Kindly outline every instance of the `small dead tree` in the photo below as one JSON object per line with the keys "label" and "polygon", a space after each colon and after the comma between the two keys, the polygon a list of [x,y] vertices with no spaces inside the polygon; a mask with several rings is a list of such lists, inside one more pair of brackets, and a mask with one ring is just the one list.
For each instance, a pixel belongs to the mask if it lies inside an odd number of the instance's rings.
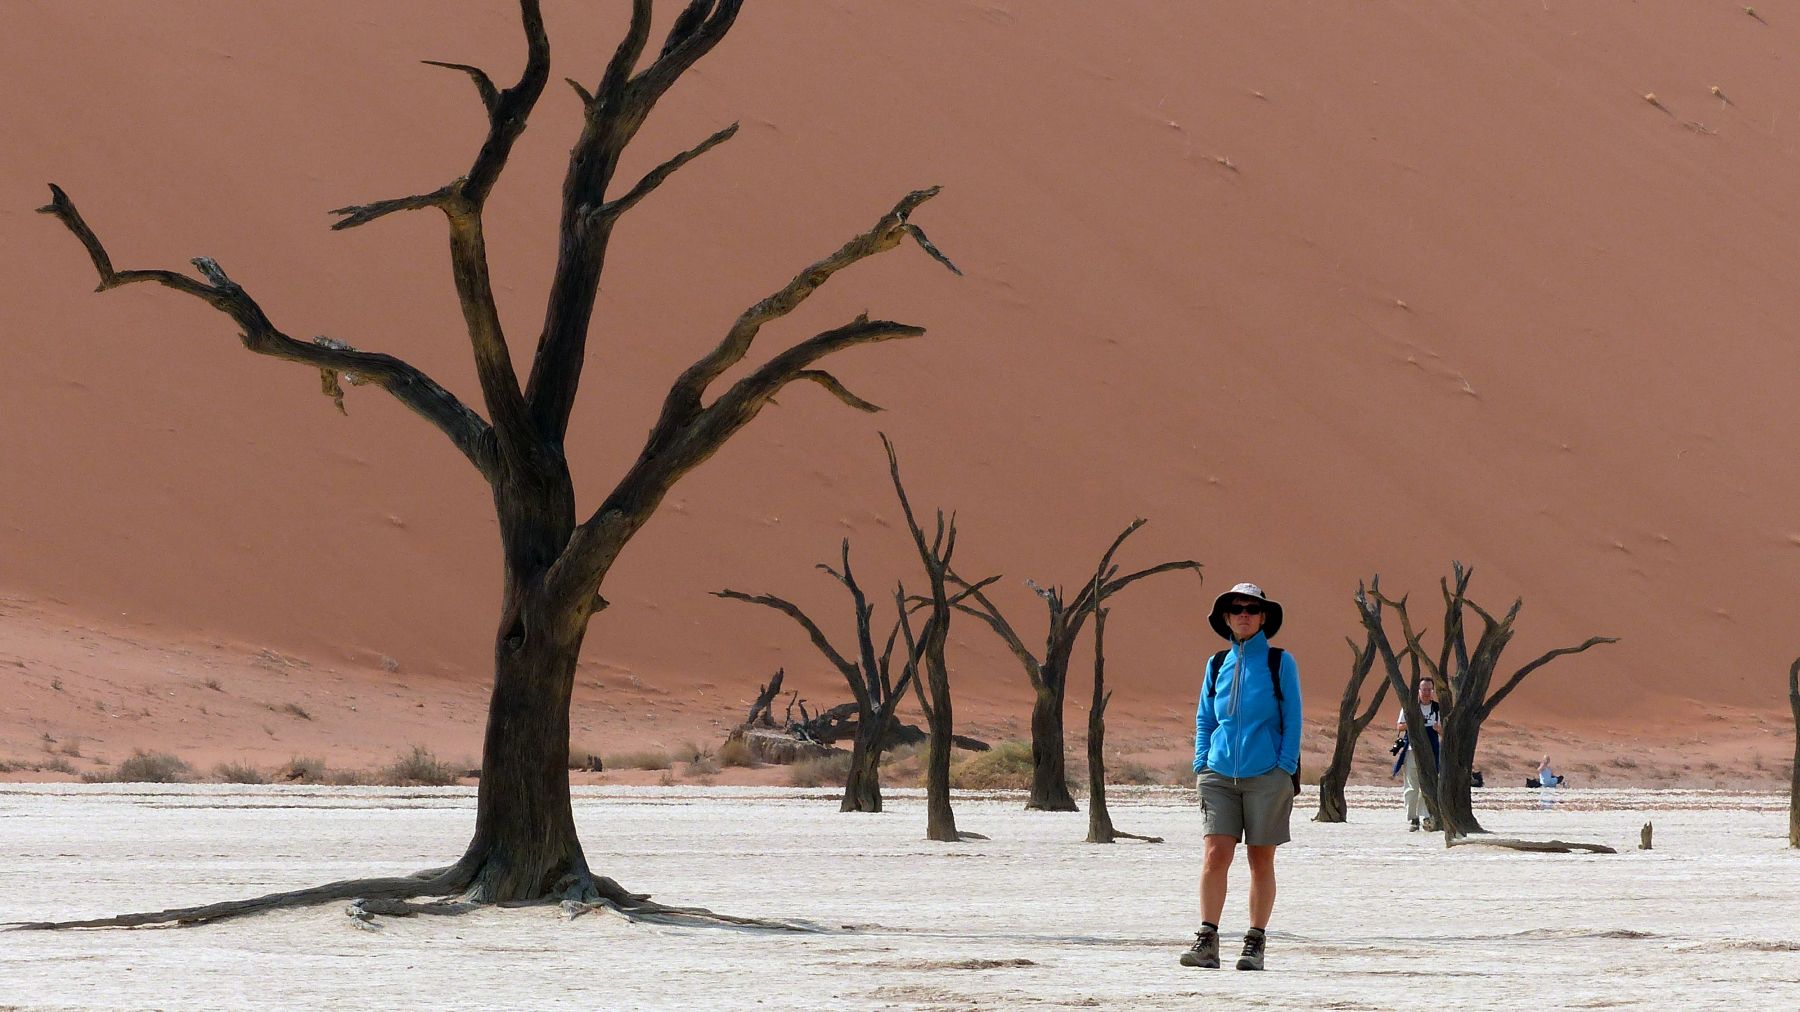
{"label": "small dead tree", "polygon": [[903,585],[896,587],[895,598],[899,627],[905,642],[907,672],[928,725],[927,794],[927,839],[953,843],[976,835],[958,832],[950,799],[949,769],[953,735],[953,710],[946,655],[947,636],[953,611],[947,587],[956,540],[956,527],[954,514],[947,521],[941,509],[936,512],[935,534],[929,543],[916,519],[904,488],[894,447],[885,435],[881,437],[888,457],[891,477],[911,537],[927,576],[929,611],[919,632],[915,637],[909,615],[910,602]]}
{"label": "small dead tree", "polygon": [[1340,701],[1333,758],[1319,779],[1319,807],[1313,821],[1328,823],[1346,822],[1347,810],[1345,790],[1360,736],[1378,711],[1390,687],[1386,677],[1379,680],[1367,706],[1359,716],[1357,710],[1364,682],[1372,669],[1377,650],[1371,633],[1360,649],[1353,639],[1346,638],[1352,652],[1351,672]]}
{"label": "small dead tree", "polygon": [[1111,697],[1111,691],[1104,688],[1104,628],[1108,610],[1100,607],[1094,614],[1094,680],[1092,705],[1089,713],[1087,753],[1089,772],[1089,826],[1086,842],[1111,844],[1121,837],[1155,843],[1163,842],[1161,837],[1144,836],[1117,830],[1112,822],[1107,804],[1104,753],[1105,731],[1104,714]]}
{"label": "small dead tree", "polygon": [[[1026,581],[1048,607],[1048,626],[1042,658],[1035,656],[1007,619],[982,590],[951,573],[951,578],[960,588],[951,605],[985,622],[1001,639],[1020,662],[1034,693],[1031,726],[1033,769],[1027,809],[1076,812],[1077,806],[1067,786],[1065,751],[1064,714],[1069,666],[1077,639],[1086,621],[1107,599],[1137,581],[1153,575],[1180,570],[1202,571],[1200,563],[1191,560],[1171,561],[1120,576],[1111,561],[1124,542],[1148,521],[1135,518],[1114,540],[1102,556],[1098,569],[1105,579],[1085,584],[1073,600],[1065,600],[1060,587],[1045,587]],[[965,603],[972,599],[979,608]]]}
{"label": "small dead tree", "polygon": [[1790,828],[1789,832],[1790,848],[1800,848],[1800,659],[1796,659],[1790,667],[1789,677],[1790,705],[1794,717],[1796,738],[1794,759],[1791,769],[1790,800]]}
{"label": "small dead tree", "polygon": [[[1423,630],[1414,631],[1404,597],[1397,601],[1380,594],[1377,576],[1367,590],[1359,583],[1355,598],[1365,627],[1372,638],[1406,714],[1410,747],[1417,760],[1431,813],[1448,839],[1485,832],[1473,813],[1471,773],[1482,727],[1500,703],[1532,673],[1559,656],[1581,653],[1597,645],[1618,642],[1614,637],[1593,636],[1576,646],[1551,649],[1513,672],[1496,690],[1490,691],[1502,654],[1515,633],[1513,625],[1522,607],[1522,599],[1516,599],[1504,616],[1497,618],[1466,596],[1473,570],[1453,561],[1451,579],[1439,579],[1445,606],[1442,643],[1435,660],[1422,644]],[[1434,761],[1416,695],[1420,667],[1440,688],[1440,753]],[[1410,686],[1402,675],[1398,658],[1382,626],[1383,608],[1392,608],[1400,619],[1406,652],[1415,667]],[[1464,610],[1473,611],[1483,624],[1473,650],[1468,648]]]}
{"label": "small dead tree", "polygon": [[753,702],[745,721],[745,726],[775,727],[772,715],[772,702],[780,693],[785,669],[778,669],[770,682],[760,688],[757,696]]}
{"label": "small dead tree", "polygon": [[607,605],[600,590],[613,564],[678,481],[709,458],[794,382],[812,382],[854,409],[876,410],[816,364],[842,349],[921,335],[921,327],[862,316],[789,346],[717,392],[722,377],[744,362],[762,328],[787,316],[840,271],[910,240],[950,267],[909,218],[937,189],[910,192],[873,225],[737,316],[720,341],[676,378],[635,461],[585,520],[580,515],[564,442],[589,351],[587,345],[610,238],[625,216],[684,166],[735,135],[735,123],[660,163],[635,183],[615,178],[623,155],[659,99],[724,38],[737,19],[743,0],[689,0],[674,19],[661,47],[645,59],[652,31],[652,0],[632,0],[626,33],[592,87],[570,80],[582,103],[582,124],[564,178],[555,264],[528,377],[518,377],[490,277],[483,210],[550,75],[550,51],[538,0],[518,0],[527,53],[518,83],[503,89],[478,67],[431,61],[469,76],[485,111],[487,131],[469,169],[431,192],[338,208],[334,230],[360,226],[400,212],[434,208],[447,218],[451,267],[487,417],[483,417],[412,364],[324,337],[299,341],[277,327],[258,302],[211,258],[194,259],[201,278],[170,270],[120,270],[67,194],[57,186],[45,208],[84,246],[104,290],[147,281],[197,299],[234,321],[246,349],[318,370],[323,388],[342,408],[343,382],[380,387],[445,434],[491,488],[502,552],[504,579],[474,833],[456,863],[409,877],[352,880],[244,901],[86,921],[34,923],[39,928],[209,921],[261,910],[360,897],[373,900],[452,895],[493,903],[559,898],[574,904],[602,903],[631,916],[677,914],[591,870],[574,827],[568,781],[569,712],[575,667],[591,619]]}
{"label": "small dead tree", "polygon": [[852,692],[857,719],[851,762],[840,810],[846,812],[881,812],[880,760],[893,728],[895,712],[915,675],[917,666],[905,665],[897,683],[890,678],[891,663],[899,627],[898,620],[886,637],[884,648],[877,652],[871,620],[875,609],[858,584],[851,565],[849,539],[843,539],[841,571],[823,563],[816,566],[843,584],[851,598],[857,647],[854,662],[836,648],[818,624],[793,603],[772,595],[752,595],[729,589],[716,592],[717,597],[761,605],[786,614],[806,632],[813,645],[842,676]]}

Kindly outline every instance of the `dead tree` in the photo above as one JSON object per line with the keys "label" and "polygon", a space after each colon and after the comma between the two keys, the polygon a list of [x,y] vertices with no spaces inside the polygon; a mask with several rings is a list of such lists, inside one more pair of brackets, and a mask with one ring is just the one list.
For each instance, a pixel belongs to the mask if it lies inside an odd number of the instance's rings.
{"label": "dead tree", "polygon": [[736,317],[719,342],[675,379],[635,461],[591,514],[581,518],[563,445],[580,383],[605,256],[615,227],[680,168],[734,136],[735,123],[662,162],[637,181],[616,179],[622,155],[659,99],[728,34],[743,0],[689,0],[658,49],[649,49],[653,0],[632,0],[626,32],[593,86],[570,81],[582,100],[583,120],[564,179],[555,265],[529,374],[521,384],[492,287],[484,239],[484,208],[550,75],[550,51],[538,0],[519,0],[527,57],[519,81],[502,89],[478,67],[432,61],[469,76],[485,110],[488,130],[471,165],[449,183],[427,192],[338,208],[335,230],[368,224],[394,213],[433,208],[447,218],[451,264],[486,412],[485,418],[410,363],[323,337],[299,341],[277,327],[260,305],[211,258],[195,258],[201,278],[169,270],[120,270],[61,188],[45,208],[83,243],[104,290],[147,281],[198,299],[234,320],[246,349],[317,369],[325,390],[342,407],[342,380],[381,387],[445,434],[491,488],[502,550],[504,578],[475,829],[464,855],[451,866],[407,878],[350,881],[241,902],[83,924],[197,922],[263,909],[357,897],[394,899],[451,893],[492,904],[554,897],[653,914],[658,906],[591,870],[575,831],[567,778],[570,698],[576,662],[591,618],[606,606],[601,587],[612,565],[678,480],[709,458],[790,384],[809,380],[856,410],[876,410],[816,364],[836,351],[923,334],[919,327],[861,316],[781,350],[718,392],[722,376],[744,362],[761,329],[792,312],[841,270],[911,239],[948,266],[909,218],[937,189],[910,192],[877,221]]}
{"label": "dead tree", "polygon": [[716,592],[718,597],[761,605],[786,614],[806,632],[813,645],[844,678],[853,696],[856,719],[851,762],[840,810],[846,812],[881,812],[882,806],[879,763],[894,723],[895,712],[916,673],[916,666],[905,665],[897,683],[890,678],[891,663],[899,627],[897,621],[878,654],[872,624],[874,608],[858,584],[851,566],[849,539],[842,540],[842,571],[822,563],[816,567],[838,580],[850,594],[857,643],[854,662],[836,648],[818,625],[794,603],[772,595],[752,595],[729,589]]}
{"label": "dead tree", "polygon": [[1789,671],[1790,705],[1794,717],[1796,738],[1794,760],[1791,770],[1790,797],[1790,822],[1789,839],[1791,848],[1800,848],[1800,659],[1796,659]]}
{"label": "dead tree", "polygon": [[[1471,775],[1482,726],[1501,702],[1530,674],[1559,656],[1581,653],[1599,644],[1618,642],[1616,638],[1595,636],[1576,646],[1552,649],[1514,671],[1496,690],[1490,691],[1503,652],[1515,634],[1513,626],[1523,601],[1517,598],[1505,614],[1498,619],[1466,596],[1473,570],[1453,561],[1451,579],[1439,579],[1445,608],[1442,643],[1435,660],[1422,644],[1423,630],[1414,631],[1404,597],[1397,601],[1381,596],[1377,577],[1366,592],[1360,583],[1355,597],[1366,630],[1371,634],[1406,714],[1410,747],[1420,767],[1422,788],[1434,802],[1431,813],[1448,839],[1484,832],[1473,812]],[[1440,752],[1434,763],[1416,694],[1420,667],[1444,691],[1440,703]],[[1391,607],[1400,618],[1406,653],[1412,660],[1415,672],[1410,687],[1401,675],[1399,661],[1382,627],[1382,607]],[[1468,648],[1464,610],[1473,611],[1483,624],[1473,650]]]}
{"label": "dead tree", "polygon": [[1142,578],[1178,570],[1201,571],[1201,565],[1193,560],[1170,561],[1119,577],[1111,559],[1125,541],[1148,521],[1135,519],[1115,539],[1103,555],[1097,570],[1105,576],[1101,582],[1086,583],[1073,600],[1065,601],[1061,589],[1027,582],[1048,607],[1048,624],[1043,657],[1035,656],[1002,613],[982,591],[952,574],[951,579],[960,586],[952,606],[982,620],[1002,639],[1022,665],[1034,693],[1031,726],[1033,769],[1027,809],[1074,811],[1078,808],[1068,789],[1065,758],[1064,711],[1069,667],[1077,639],[1086,620],[1112,595]]}
{"label": "dead tree", "polygon": [[888,457],[892,481],[914,546],[925,570],[929,589],[927,617],[916,636],[909,615],[911,604],[903,585],[896,587],[895,602],[906,651],[906,668],[929,729],[926,785],[927,791],[927,840],[954,842],[977,835],[958,832],[950,799],[949,765],[953,736],[953,710],[946,655],[947,636],[953,611],[947,587],[957,535],[954,514],[947,521],[942,510],[937,510],[935,533],[929,544],[916,519],[904,488],[894,447],[885,435],[881,437]]}
{"label": "dead tree", "polygon": [[1390,687],[1386,677],[1380,680],[1365,710],[1358,716],[1357,708],[1364,683],[1371,670],[1377,650],[1371,634],[1359,650],[1353,639],[1347,639],[1353,655],[1351,673],[1341,697],[1333,757],[1319,779],[1319,807],[1313,821],[1325,823],[1344,823],[1347,815],[1345,791],[1359,738],[1378,711]]}
{"label": "dead tree", "polygon": [[753,702],[745,722],[745,726],[755,726],[774,727],[772,715],[772,702],[780,693],[782,681],[784,677],[784,669],[778,669],[770,682],[760,688],[757,696]]}
{"label": "dead tree", "polygon": [[1121,837],[1155,843],[1162,843],[1162,838],[1129,833],[1117,830],[1112,822],[1107,805],[1104,753],[1105,730],[1104,713],[1112,694],[1104,686],[1104,627],[1108,612],[1104,607],[1094,612],[1094,676],[1093,699],[1089,714],[1087,751],[1090,793],[1089,804],[1089,826],[1086,842],[1111,844]]}

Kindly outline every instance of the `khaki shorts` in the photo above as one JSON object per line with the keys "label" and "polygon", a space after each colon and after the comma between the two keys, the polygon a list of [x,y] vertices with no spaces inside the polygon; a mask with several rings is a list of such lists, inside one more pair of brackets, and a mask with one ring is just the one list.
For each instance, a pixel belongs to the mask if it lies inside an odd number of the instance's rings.
{"label": "khaki shorts", "polygon": [[1288,842],[1291,838],[1289,826],[1294,796],[1290,774],[1277,767],[1257,777],[1234,779],[1209,771],[1199,774],[1197,781],[1204,817],[1206,835],[1226,835],[1252,846],[1273,846]]}

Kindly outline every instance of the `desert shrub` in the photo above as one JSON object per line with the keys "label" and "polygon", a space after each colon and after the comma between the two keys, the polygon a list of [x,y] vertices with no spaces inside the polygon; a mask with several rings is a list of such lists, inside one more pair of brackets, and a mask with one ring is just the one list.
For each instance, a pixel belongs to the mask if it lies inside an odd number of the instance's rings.
{"label": "desert shrub", "polygon": [[178,783],[192,781],[194,774],[192,767],[184,761],[169,753],[151,753],[139,750],[111,770],[83,775],[83,779],[89,782],[152,783]]}
{"label": "desert shrub", "polygon": [[74,775],[76,771],[72,764],[65,758],[58,756],[43,763],[40,769],[57,772],[69,775]]}
{"label": "desert shrub", "polygon": [[207,688],[216,691],[223,691],[221,682],[215,677],[209,677],[200,684]]}
{"label": "desert shrub", "polygon": [[1157,785],[1165,782],[1165,775],[1154,770],[1144,763],[1129,759],[1118,759],[1108,764],[1106,771],[1107,782],[1115,784],[1134,785]]}
{"label": "desert shrub", "polygon": [[611,753],[604,756],[603,763],[607,770],[637,769],[644,770],[670,770],[673,762],[667,752],[657,749],[647,749],[633,752]]}
{"label": "desert shrub", "polygon": [[415,746],[379,772],[377,782],[391,786],[445,786],[455,784],[459,778],[458,771],[446,764],[440,762],[434,754],[421,746]]}
{"label": "desert shrub", "polygon": [[841,787],[847,781],[851,758],[850,754],[842,753],[819,758],[803,760],[788,766],[789,785],[799,787]]}
{"label": "desert shrub", "polygon": [[324,772],[321,782],[334,786],[359,786],[379,782],[363,771],[351,769],[331,769]]}
{"label": "desert shrub", "polygon": [[30,769],[31,767],[19,761],[13,760],[0,759],[0,773],[6,773]]}
{"label": "desert shrub", "polygon": [[755,768],[761,765],[746,740],[740,737],[728,740],[720,749],[717,755],[717,762],[723,766]]}
{"label": "desert shrub", "polygon": [[953,764],[950,771],[950,786],[956,789],[971,790],[1006,789],[1029,789],[1032,769],[1031,743],[1022,738],[1000,742],[987,752],[977,753]]}
{"label": "desert shrub", "polygon": [[214,777],[221,782],[243,784],[264,784],[268,782],[267,777],[255,767],[244,763],[233,762],[220,764],[214,768]]}
{"label": "desert shrub", "polygon": [[285,713],[299,718],[305,720],[311,721],[313,718],[309,712],[298,704],[290,701],[279,708],[279,712]]}
{"label": "desert shrub", "polygon": [[673,758],[685,763],[690,763],[708,756],[709,753],[691,740],[684,743],[677,749]]}
{"label": "desert shrub", "polygon": [[63,741],[58,750],[62,755],[73,757],[82,757],[81,748],[82,742],[79,737],[72,737]]}
{"label": "desert shrub", "polygon": [[701,756],[690,760],[686,764],[686,774],[691,777],[707,777],[718,774],[721,770],[720,761],[710,756]]}
{"label": "desert shrub", "polygon": [[666,787],[673,786],[677,783],[672,770],[665,768],[661,773],[658,780],[658,785]]}
{"label": "desert shrub", "polygon": [[327,770],[323,759],[315,757],[297,757],[292,758],[273,773],[277,779],[298,783],[313,784],[324,782]]}

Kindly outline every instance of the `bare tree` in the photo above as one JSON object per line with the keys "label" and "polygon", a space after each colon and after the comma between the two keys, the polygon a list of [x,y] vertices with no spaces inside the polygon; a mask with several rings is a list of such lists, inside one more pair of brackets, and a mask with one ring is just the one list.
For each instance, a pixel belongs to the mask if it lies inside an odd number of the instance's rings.
{"label": "bare tree", "polygon": [[882,806],[879,763],[894,726],[894,715],[916,673],[916,665],[905,665],[897,683],[889,676],[899,625],[898,620],[886,637],[884,647],[877,653],[871,621],[874,610],[857,582],[851,566],[849,539],[842,541],[842,570],[821,563],[817,567],[842,583],[851,597],[857,647],[854,662],[838,651],[820,627],[795,604],[773,595],[751,595],[729,589],[717,592],[718,597],[762,605],[784,613],[799,624],[822,655],[842,675],[852,692],[857,720],[850,768],[840,811],[881,812]]}
{"label": "bare tree", "polygon": [[1790,704],[1795,722],[1796,739],[1794,761],[1791,767],[1790,802],[1790,822],[1789,839],[1791,848],[1800,848],[1800,658],[1790,666],[1789,678]]}
{"label": "bare tree", "polygon": [[745,726],[775,727],[772,715],[772,702],[779,696],[785,671],[779,668],[770,682],[759,688],[745,721]]}
{"label": "bare tree", "polygon": [[906,646],[906,667],[928,725],[927,794],[927,840],[954,842],[979,835],[957,831],[949,793],[949,763],[953,737],[953,710],[946,655],[947,635],[953,611],[947,588],[957,532],[954,514],[947,521],[942,509],[937,511],[934,537],[928,542],[917,521],[904,488],[894,447],[884,434],[881,438],[888,457],[891,477],[913,543],[925,570],[930,593],[925,599],[930,611],[916,636],[908,613],[913,604],[902,585],[896,587],[895,598],[899,626]]}
{"label": "bare tree", "polygon": [[1347,640],[1352,652],[1351,674],[1341,697],[1333,757],[1319,779],[1319,807],[1313,821],[1328,823],[1344,823],[1347,815],[1345,791],[1359,738],[1378,711],[1390,687],[1387,678],[1379,680],[1367,706],[1359,716],[1357,710],[1364,682],[1372,669],[1376,651],[1372,633],[1360,649],[1352,638]]}
{"label": "bare tree", "polygon": [[[1089,827],[1086,842],[1111,844],[1121,837],[1155,843],[1163,842],[1161,837],[1144,836],[1117,830],[1112,822],[1107,804],[1104,753],[1105,732],[1104,713],[1111,697],[1111,691],[1104,688],[1104,628],[1108,610],[1101,607],[1094,612],[1094,674],[1093,699],[1089,714],[1087,751],[1090,793],[1089,804]],[[1097,573],[1096,584],[1105,577]]]}
{"label": "bare tree", "polygon": [[[1482,727],[1500,703],[1530,674],[1559,656],[1581,653],[1599,644],[1618,642],[1616,638],[1595,636],[1576,646],[1551,649],[1513,672],[1497,689],[1490,692],[1502,653],[1514,635],[1513,625],[1523,603],[1517,598],[1503,617],[1497,618],[1467,597],[1467,587],[1473,571],[1453,561],[1452,580],[1439,580],[1445,607],[1442,644],[1435,661],[1422,644],[1423,630],[1414,631],[1404,597],[1397,601],[1380,595],[1377,576],[1367,590],[1359,583],[1356,600],[1363,623],[1383,661],[1391,685],[1405,711],[1410,742],[1433,818],[1448,839],[1484,832],[1473,812],[1471,774]],[[1420,667],[1442,689],[1440,751],[1434,762],[1416,695]],[[1406,651],[1414,666],[1410,686],[1401,673],[1399,660],[1382,626],[1383,607],[1392,608],[1400,618]],[[1484,624],[1472,652],[1467,645],[1464,610],[1474,611]]]}
{"label": "bare tree", "polygon": [[921,335],[919,327],[861,316],[782,350],[720,392],[710,392],[726,372],[743,362],[762,328],[788,314],[840,271],[910,239],[948,266],[909,218],[937,189],[910,192],[875,223],[737,317],[721,340],[675,379],[637,459],[590,516],[581,518],[563,446],[587,355],[588,335],[609,240],[623,217],[684,165],[734,136],[736,123],[666,160],[629,186],[614,179],[623,152],[662,95],[727,35],[743,0],[689,0],[658,50],[643,60],[652,30],[652,0],[632,0],[629,26],[593,88],[571,81],[583,103],[583,124],[564,178],[556,263],[530,373],[520,384],[492,290],[484,239],[483,208],[550,75],[550,52],[538,0],[519,0],[528,58],[518,82],[503,89],[478,67],[432,61],[469,76],[487,113],[488,130],[468,171],[430,192],[338,208],[337,230],[363,225],[393,213],[434,207],[448,219],[451,263],[486,411],[485,418],[411,364],[325,337],[299,341],[276,327],[258,303],[211,258],[194,259],[203,280],[170,270],[117,270],[98,237],[59,187],[46,208],[85,245],[104,290],[138,282],[154,282],[209,304],[235,321],[246,349],[319,369],[325,390],[342,406],[341,381],[379,386],[445,433],[491,487],[503,553],[504,580],[475,830],[464,855],[453,865],[411,877],[349,881],[241,902],[61,926],[212,920],[244,912],[358,896],[377,899],[460,893],[476,901],[505,902],[560,896],[573,903],[600,902],[637,914],[671,912],[591,871],[575,830],[568,790],[569,709],[574,669],[590,619],[605,606],[601,587],[613,563],[677,481],[712,455],[791,383],[810,380],[859,411],[876,409],[815,364],[843,348]]}
{"label": "bare tree", "polygon": [[[1148,521],[1141,518],[1133,521],[1117,536],[1101,558],[1098,570],[1106,575],[1103,581],[1085,584],[1073,600],[1065,601],[1061,589],[1028,583],[1048,607],[1048,626],[1043,657],[1036,657],[1001,612],[980,588],[951,575],[961,589],[951,605],[982,620],[1001,638],[1022,665],[1034,693],[1031,726],[1033,769],[1027,808],[1057,811],[1078,810],[1067,784],[1065,753],[1064,716],[1068,671],[1076,641],[1086,620],[1112,595],[1142,578],[1178,570],[1201,571],[1201,564],[1191,560],[1166,562],[1119,577],[1111,560],[1124,542]],[[964,603],[971,598],[979,607]]]}

